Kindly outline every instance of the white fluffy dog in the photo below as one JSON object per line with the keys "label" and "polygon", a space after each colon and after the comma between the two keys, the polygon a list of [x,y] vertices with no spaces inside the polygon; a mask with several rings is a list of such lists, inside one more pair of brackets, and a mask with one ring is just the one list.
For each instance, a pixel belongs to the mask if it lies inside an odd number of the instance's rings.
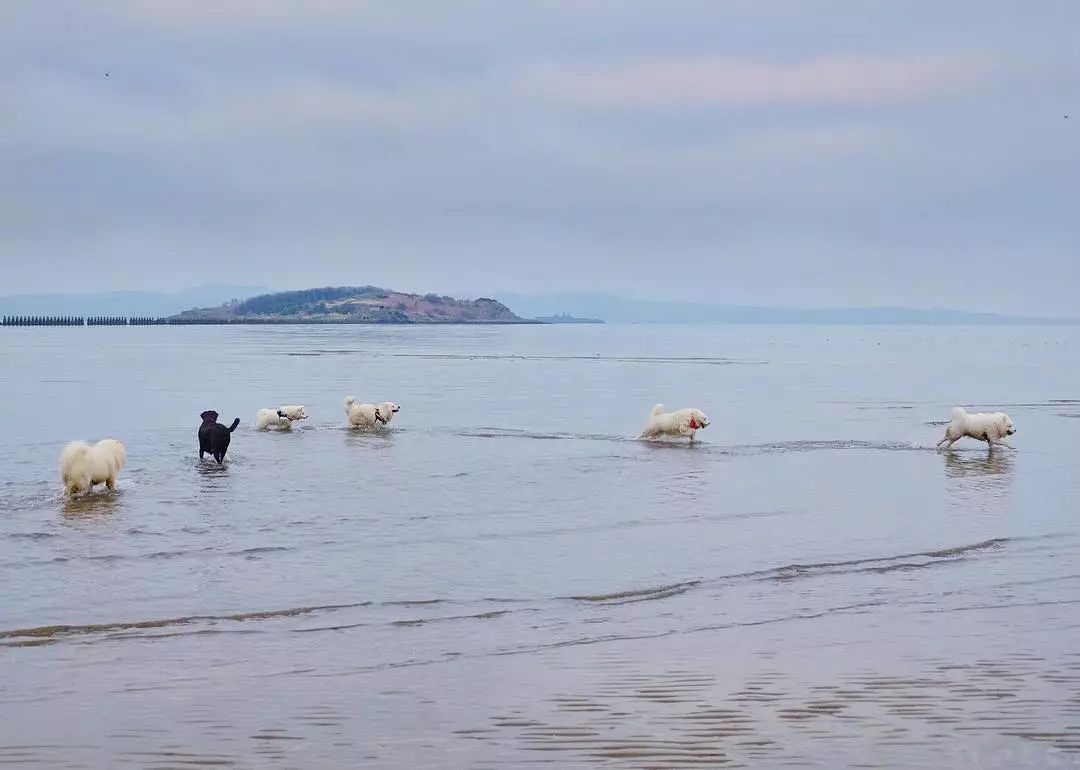
{"label": "white fluffy dog", "polygon": [[1004,440],[1006,436],[1012,436],[1015,432],[1012,419],[1004,412],[982,413],[968,413],[961,407],[955,407],[951,414],[951,421],[947,427],[944,438],[936,445],[940,448],[944,443],[947,449],[960,438],[968,437],[987,442],[991,450],[995,444],[1015,449],[1011,444]]}
{"label": "white fluffy dog", "polygon": [[275,409],[261,409],[257,414],[255,424],[255,430],[260,431],[276,428],[283,430],[290,430],[292,422],[307,419],[307,415],[303,405],[286,405]]}
{"label": "white fluffy dog", "polygon": [[697,430],[705,428],[710,424],[709,418],[699,409],[687,408],[665,414],[663,404],[657,404],[653,409],[649,420],[639,438],[648,439],[654,439],[664,437],[689,437],[693,442]]}
{"label": "white fluffy dog", "polygon": [[345,398],[345,409],[350,425],[359,428],[373,428],[381,424],[387,426],[400,409],[399,405],[393,402],[384,402],[379,404],[357,403],[353,395]]}
{"label": "white fluffy dog", "polygon": [[86,491],[91,491],[94,485],[104,483],[110,491],[115,489],[118,475],[126,463],[126,449],[120,441],[113,439],[104,439],[92,445],[82,441],[71,442],[62,450],[59,460],[61,477],[66,491],[72,495]]}

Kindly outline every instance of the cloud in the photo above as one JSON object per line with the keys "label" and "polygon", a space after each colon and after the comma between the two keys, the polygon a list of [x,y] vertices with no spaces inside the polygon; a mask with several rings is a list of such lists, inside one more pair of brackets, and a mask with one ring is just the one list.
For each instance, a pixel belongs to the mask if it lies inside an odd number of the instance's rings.
{"label": "cloud", "polygon": [[169,145],[225,145],[238,142],[346,133],[359,130],[394,132],[429,123],[422,110],[434,107],[351,84],[322,80],[286,79],[254,85],[218,84],[189,93],[151,100],[125,93],[119,78],[92,84],[42,77],[33,84],[19,114],[12,116],[8,130],[14,133],[21,127],[23,142],[40,146],[67,144],[67,148],[154,147],[164,151]]}
{"label": "cloud", "polygon": [[122,15],[165,28],[251,27],[308,24],[322,24],[355,16],[367,4],[359,0],[124,0],[119,7]]}
{"label": "cloud", "polygon": [[419,0],[125,0],[28,2],[0,27],[0,103],[6,107],[0,141],[0,256],[10,291],[48,290],[60,274],[88,289],[202,283],[209,263],[217,279],[243,283],[253,274],[284,274],[301,256],[313,282],[373,282],[445,292],[535,288],[653,292],[655,268],[676,266],[703,279],[664,291],[754,302],[773,289],[860,304],[883,286],[900,302],[935,302],[963,280],[972,307],[1018,310],[1076,303],[1068,288],[1079,280],[1073,205],[1080,165],[1071,97],[1077,92],[1076,0],[1047,0],[1039,14],[1018,14],[1000,0],[959,0],[936,6],[929,25],[924,4],[778,0],[538,0]]}
{"label": "cloud", "polygon": [[941,55],[933,56],[889,58],[880,56],[856,56],[819,58],[797,63],[778,63],[710,57],[672,57],[638,60],[616,65],[574,66],[552,66],[538,69],[527,76],[524,86],[540,96],[590,106],[624,108],[687,108],[746,105],[875,105],[917,102],[970,90],[992,76],[995,70],[990,57],[979,55]]}

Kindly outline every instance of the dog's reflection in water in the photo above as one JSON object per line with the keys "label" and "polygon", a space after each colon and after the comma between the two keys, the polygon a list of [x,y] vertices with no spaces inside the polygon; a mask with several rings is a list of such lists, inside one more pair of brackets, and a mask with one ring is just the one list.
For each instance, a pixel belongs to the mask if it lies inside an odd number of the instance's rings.
{"label": "dog's reflection in water", "polygon": [[1000,452],[989,451],[985,453],[964,454],[954,451],[944,452],[946,476],[950,479],[957,479],[969,477],[987,477],[1000,476],[1010,473],[1013,467],[1013,455]]}
{"label": "dog's reflection in water", "polygon": [[1012,454],[999,451],[964,453],[950,451],[944,452],[946,494],[952,506],[967,515],[974,511],[990,514],[1007,515],[1012,508],[1011,495],[1012,473],[1014,460]]}
{"label": "dog's reflection in water", "polygon": [[195,465],[196,471],[202,476],[211,477],[217,477],[226,474],[231,464],[230,460],[219,465],[212,459],[195,460]]}
{"label": "dog's reflection in water", "polygon": [[92,492],[74,496],[65,496],[62,513],[65,518],[90,518],[98,516],[105,516],[116,513],[119,508],[122,495],[121,491],[112,491],[108,492]]}

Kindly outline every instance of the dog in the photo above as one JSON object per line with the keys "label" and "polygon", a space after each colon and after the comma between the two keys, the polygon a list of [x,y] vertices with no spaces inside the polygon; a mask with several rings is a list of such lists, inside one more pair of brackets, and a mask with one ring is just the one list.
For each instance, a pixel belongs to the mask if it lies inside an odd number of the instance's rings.
{"label": "dog", "polygon": [[257,413],[254,430],[261,431],[274,427],[284,430],[290,430],[292,422],[307,419],[307,415],[303,405],[288,405],[273,409],[262,409]]}
{"label": "dog", "polygon": [[218,464],[222,464],[231,440],[231,433],[236,429],[240,422],[239,418],[235,418],[230,427],[217,422],[218,412],[211,410],[207,410],[200,414],[203,422],[198,431],[199,445],[199,456],[202,460],[205,454],[211,454]]}
{"label": "dog", "polygon": [[657,404],[652,410],[649,420],[639,438],[646,439],[655,439],[663,437],[688,437],[693,442],[697,430],[708,427],[711,421],[701,410],[692,408],[683,409],[665,414],[663,404]]}
{"label": "dog", "polygon": [[125,465],[127,457],[125,447],[120,441],[113,439],[104,439],[92,445],[82,441],[75,441],[67,444],[60,454],[59,462],[61,478],[66,491],[73,496],[79,493],[92,491],[94,485],[102,483],[111,491],[116,490],[117,476]]}
{"label": "dog", "polygon": [[385,402],[378,404],[357,403],[353,395],[345,398],[345,409],[350,425],[357,428],[374,428],[381,424],[386,427],[400,409],[399,405],[393,402]]}
{"label": "dog", "polygon": [[1004,439],[1014,434],[1015,430],[1012,419],[1005,412],[981,413],[968,413],[963,407],[955,407],[951,414],[951,420],[941,441],[937,445],[938,449],[944,444],[948,449],[958,440],[964,436],[987,442],[991,451],[995,445],[1016,449]]}

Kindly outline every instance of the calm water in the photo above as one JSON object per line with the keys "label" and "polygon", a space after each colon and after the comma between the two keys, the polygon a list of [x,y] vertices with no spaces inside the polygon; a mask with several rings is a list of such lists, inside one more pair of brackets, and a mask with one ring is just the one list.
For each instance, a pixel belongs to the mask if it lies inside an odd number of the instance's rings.
{"label": "calm water", "polygon": [[[456,328],[122,328],[0,329],[0,586],[0,764],[54,767],[510,768],[515,767],[1074,767],[1080,764],[1080,329],[610,327]],[[122,438],[130,456],[118,493],[65,502],[55,461],[66,440]],[[951,454],[932,450],[953,403],[1008,409],[1017,424],[1016,454],[962,442]],[[698,446],[649,445],[632,440],[656,402],[703,408],[714,420]],[[209,408],[242,420],[223,470],[196,458],[198,413]],[[403,405],[389,432],[367,435],[346,430],[342,400],[349,394]],[[304,403],[312,418],[290,434],[255,434],[250,427],[259,407]]]}

